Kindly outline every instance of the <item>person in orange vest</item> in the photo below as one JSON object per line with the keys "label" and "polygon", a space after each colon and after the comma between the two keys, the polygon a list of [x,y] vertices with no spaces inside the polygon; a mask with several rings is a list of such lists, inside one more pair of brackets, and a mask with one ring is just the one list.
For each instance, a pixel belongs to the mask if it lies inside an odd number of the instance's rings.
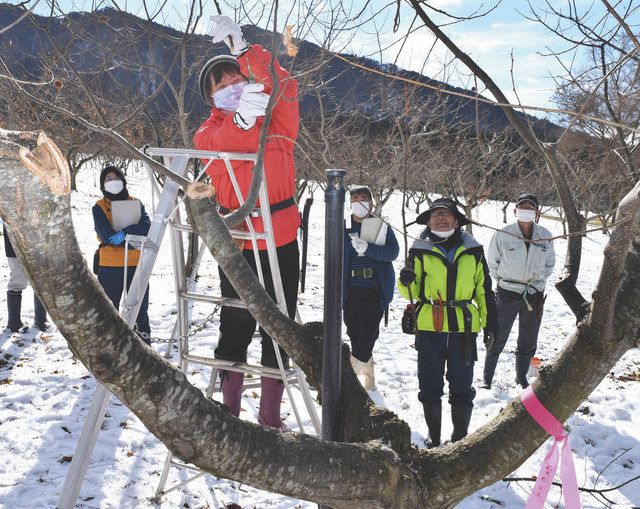
{"label": "person in orange vest", "polygon": [[[212,26],[209,31],[214,43],[225,41],[233,55],[219,55],[207,61],[200,74],[200,91],[205,102],[211,106],[211,113],[195,133],[194,144],[198,150],[256,153],[267,104],[272,93],[277,89],[264,157],[264,175],[267,186],[273,230],[288,313],[291,318],[295,317],[299,272],[299,257],[297,234],[301,221],[294,195],[295,190],[294,143],[297,137],[299,120],[297,81],[274,59],[277,87],[271,76],[271,54],[259,45],[250,45],[244,40],[241,27],[225,16],[211,16]],[[247,310],[223,306],[220,318],[220,338],[214,353],[216,358],[237,362],[246,362],[247,350],[257,323]],[[262,425],[286,429],[279,412],[284,386],[281,380],[262,376],[259,421]],[[206,168],[223,215],[241,206],[223,161],[215,160]],[[223,402],[237,417],[240,412],[244,374],[223,370],[221,374]],[[243,197],[247,195],[253,176],[253,163],[246,161],[232,161],[233,171]],[[261,328],[262,344],[261,364],[270,367],[279,367],[271,339]],[[265,242],[259,239],[257,243],[267,292],[275,299]],[[222,296],[237,298],[237,294],[224,273],[220,271]],[[255,273],[256,269],[251,240],[243,244],[243,255]],[[251,219],[256,232],[264,232],[262,216],[255,212]],[[289,361],[286,351],[279,349],[286,367]]]}
{"label": "person in orange vest", "polygon": [[[150,220],[141,202],[139,218],[134,223],[115,231],[113,224],[113,207],[115,202],[136,199],[128,194],[126,178],[120,169],[112,165],[107,165],[100,174],[100,188],[104,197],[96,202],[92,210],[95,230],[100,241],[99,252],[99,267],[97,273],[98,280],[116,309],[119,309],[120,300],[124,289],[125,255],[125,238],[126,234],[147,236],[150,226]],[[149,288],[147,287],[136,321],[136,331],[146,344],[150,344],[150,328],[148,314]],[[130,245],[128,249],[127,260],[127,290],[134,276],[141,252]]]}

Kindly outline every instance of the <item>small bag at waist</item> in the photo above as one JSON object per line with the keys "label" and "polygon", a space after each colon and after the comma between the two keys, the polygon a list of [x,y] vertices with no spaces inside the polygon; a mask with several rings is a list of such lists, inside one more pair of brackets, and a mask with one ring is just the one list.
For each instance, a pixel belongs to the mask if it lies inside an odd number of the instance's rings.
{"label": "small bag at waist", "polygon": [[[270,210],[271,214],[290,207],[296,205],[296,202],[293,196],[284,200],[270,205]],[[232,211],[237,209],[231,209],[227,207],[220,205],[218,209],[219,213],[225,215]],[[261,217],[261,209],[258,207],[252,211],[250,215],[253,217]]]}

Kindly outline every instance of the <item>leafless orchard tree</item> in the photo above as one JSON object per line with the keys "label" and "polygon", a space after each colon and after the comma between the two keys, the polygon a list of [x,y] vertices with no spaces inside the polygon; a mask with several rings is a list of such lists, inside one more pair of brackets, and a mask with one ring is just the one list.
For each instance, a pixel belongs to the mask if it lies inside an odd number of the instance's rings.
{"label": "leafless orchard tree", "polygon": [[[539,10],[532,10],[532,17],[571,45],[575,51],[585,56],[580,66],[567,67],[563,76],[556,78],[559,84],[554,101],[564,110],[575,111],[612,121],[610,125],[599,123],[585,117],[560,116],[562,122],[570,128],[563,134],[558,144],[561,159],[568,167],[571,181],[577,191],[576,195],[586,209],[591,210],[605,227],[615,219],[615,206],[629,187],[640,180],[637,154],[638,132],[622,128],[622,124],[636,129],[640,124],[640,102],[637,97],[640,87],[638,68],[640,57],[636,39],[612,13],[616,13],[608,2],[603,1],[605,8],[610,10],[611,16],[603,18],[602,26],[596,29],[584,26],[584,19],[589,17],[593,8],[582,11],[578,6],[561,10],[548,4]],[[630,1],[616,5],[627,18],[636,9]],[[571,27],[581,27],[580,33]],[[553,18],[560,22],[551,24]]]}
{"label": "leafless orchard tree", "polygon": [[[565,134],[558,145],[562,160],[567,170],[567,177],[572,184],[576,198],[582,205],[588,222],[594,220],[604,227],[603,233],[608,233],[608,226],[615,221],[616,206],[625,190],[631,185],[627,176],[628,167],[619,154],[617,141],[607,137],[595,138],[579,132]],[[637,155],[632,153],[628,159],[632,161],[637,160]]]}
{"label": "leafless orchard tree", "polygon": [[[53,141],[44,134],[0,131],[0,174],[5,184],[0,189],[0,215],[10,225],[16,250],[34,286],[74,353],[100,381],[122,400],[176,456],[218,476],[241,481],[263,489],[339,507],[451,507],[466,496],[502,478],[529,457],[546,440],[546,433],[530,418],[518,399],[507,405],[495,419],[461,441],[439,449],[427,450],[411,446],[409,427],[389,411],[376,407],[357,381],[344,348],[342,376],[343,442],[326,442],[310,436],[269,430],[231,416],[221,404],[208,399],[178,371],[145,346],[121,319],[87,268],[73,233],[69,200],[70,178],[68,165]],[[566,420],[626,351],[640,343],[640,240],[637,236],[640,213],[640,183],[636,185],[618,205],[617,218],[623,221],[611,233],[600,278],[593,299],[564,349],[552,363],[546,363],[533,387],[538,398],[561,420]],[[322,329],[318,324],[298,324],[280,313],[252,274],[211,201],[213,190],[204,183],[190,187],[187,205],[193,224],[259,323],[286,349],[316,389],[321,389]],[[557,187],[572,230],[582,224],[555,157],[555,152],[535,137],[509,107],[503,106],[518,132],[544,159]],[[500,102],[507,103],[504,96],[487,75],[432,22],[420,2],[410,0],[417,16],[482,80]],[[141,155],[117,131],[118,124],[104,115],[97,104],[103,124],[93,123],[75,112],[75,118],[84,126],[118,141],[134,158]],[[569,276],[577,278],[578,263],[570,255]],[[158,172],[167,173],[165,168],[153,162]],[[259,154],[263,153],[265,137],[263,133]],[[34,239],[30,232],[35,230],[42,233]],[[35,203],[39,214],[32,213]]]}

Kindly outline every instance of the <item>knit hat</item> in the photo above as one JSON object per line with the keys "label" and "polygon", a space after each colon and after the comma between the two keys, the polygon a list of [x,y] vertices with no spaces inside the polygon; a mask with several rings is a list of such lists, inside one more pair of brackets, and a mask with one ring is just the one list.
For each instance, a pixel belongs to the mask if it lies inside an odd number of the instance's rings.
{"label": "knit hat", "polygon": [[236,57],[229,55],[217,55],[206,62],[201,71],[199,77],[199,84],[201,96],[206,103],[212,105],[212,99],[210,95],[210,83],[209,76],[214,67],[222,63],[233,63],[239,66]]}
{"label": "knit hat", "polygon": [[531,194],[522,194],[517,198],[516,203],[516,207],[521,203],[527,201],[532,203],[537,208],[539,207],[539,203],[537,197]]}
{"label": "knit hat", "polygon": [[439,198],[434,201],[429,209],[418,216],[415,222],[418,224],[427,225],[430,219],[431,214],[435,209],[442,208],[449,210],[456,219],[460,227],[470,223],[469,219],[467,219],[465,215],[460,212],[457,207],[455,201],[449,198]]}
{"label": "knit hat", "polygon": [[108,173],[112,172],[116,174],[123,182],[125,189],[127,185],[127,182],[124,174],[119,168],[115,166],[110,164],[110,165],[105,166],[101,172],[99,180],[100,184],[100,188],[103,193],[105,191],[104,186],[105,180]]}

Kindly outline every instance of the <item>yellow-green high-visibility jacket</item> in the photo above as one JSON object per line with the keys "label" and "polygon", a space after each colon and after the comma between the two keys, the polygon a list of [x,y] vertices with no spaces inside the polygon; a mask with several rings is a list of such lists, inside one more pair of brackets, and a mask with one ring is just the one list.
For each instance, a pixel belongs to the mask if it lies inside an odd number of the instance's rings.
{"label": "yellow-green high-visibility jacket", "polygon": [[[497,313],[490,275],[482,247],[469,233],[461,232],[461,243],[456,249],[451,262],[447,257],[445,250],[440,248],[429,237],[429,231],[425,230],[415,242],[409,252],[409,257],[413,259],[414,271],[416,275],[414,282],[410,285],[413,301],[420,301],[417,314],[417,330],[422,331],[435,331],[432,304],[440,298],[446,303],[442,332],[478,333],[481,328],[487,328],[495,332],[497,323]],[[408,287],[397,281],[400,294],[408,299],[409,295]],[[465,327],[465,313],[470,326]]]}

